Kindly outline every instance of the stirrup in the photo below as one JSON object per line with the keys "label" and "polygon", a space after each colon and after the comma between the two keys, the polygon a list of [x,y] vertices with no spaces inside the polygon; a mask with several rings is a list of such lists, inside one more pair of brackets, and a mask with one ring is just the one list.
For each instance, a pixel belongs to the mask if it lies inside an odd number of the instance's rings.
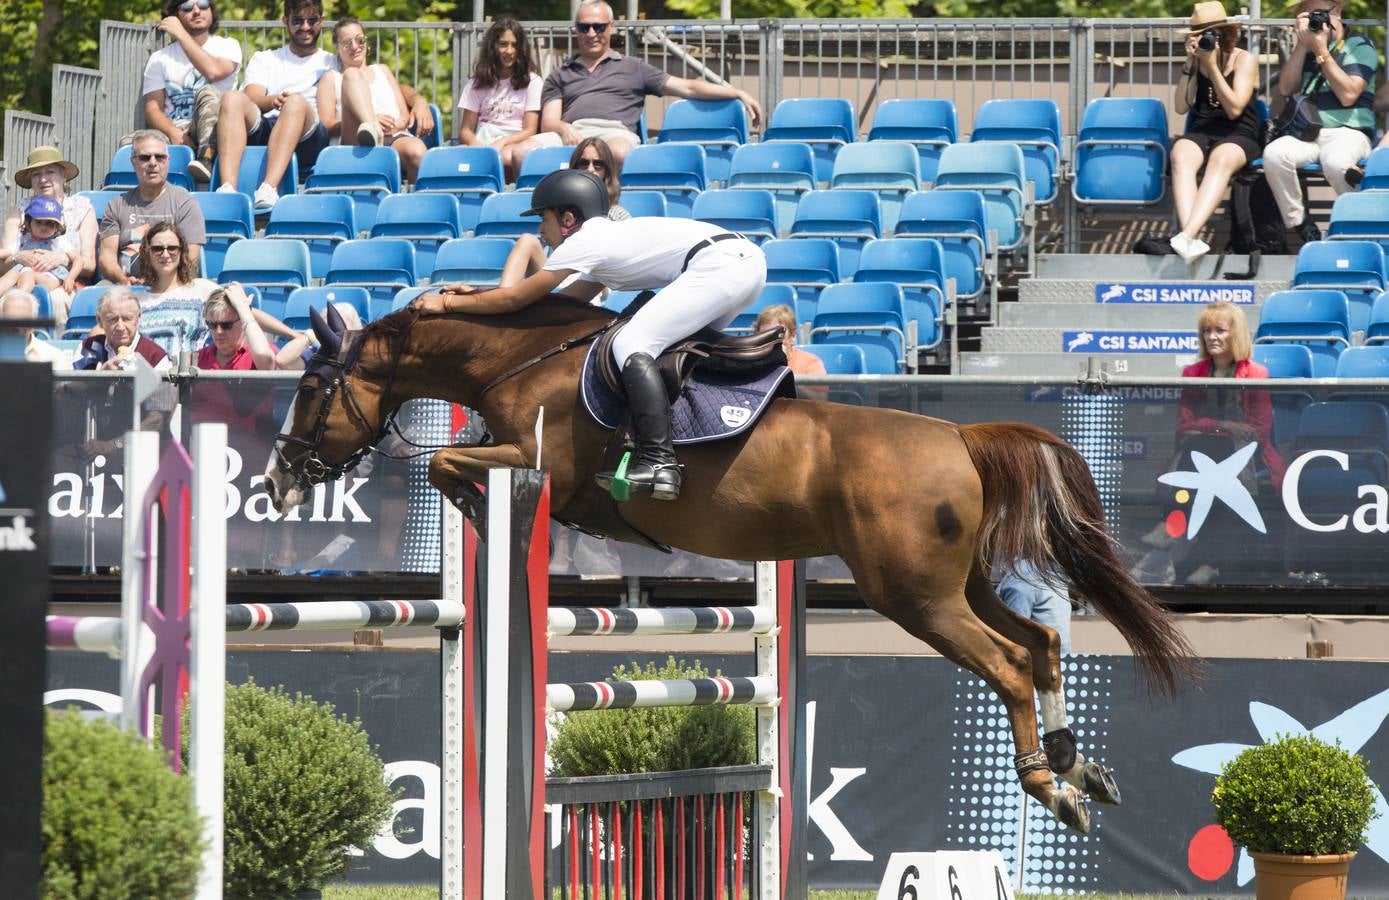
{"label": "stirrup", "polygon": [[[623,455],[615,471],[599,473],[594,477],[599,487],[609,492],[616,502],[627,502],[634,493],[650,494],[653,499],[667,501],[677,499],[680,491],[682,466],[677,463],[648,463],[638,459],[634,461],[632,451],[627,451]],[[629,468],[634,464],[644,466],[650,470],[650,477],[634,480],[628,477]],[[661,475],[667,471],[674,475],[673,479]]]}

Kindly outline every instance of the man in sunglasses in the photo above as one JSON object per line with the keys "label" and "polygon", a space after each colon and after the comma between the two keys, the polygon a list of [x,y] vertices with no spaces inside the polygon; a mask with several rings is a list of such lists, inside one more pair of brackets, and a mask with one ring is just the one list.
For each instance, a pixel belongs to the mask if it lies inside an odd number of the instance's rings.
{"label": "man in sunglasses", "polygon": [[317,84],[323,73],[334,66],[334,56],[317,46],[325,17],[319,0],[285,0],[283,22],[290,35],[290,43],[277,49],[256,52],[247,65],[242,90],[229,91],[223,96],[217,131],[221,191],[235,191],[238,173],[246,145],[267,146],[266,166],[262,182],[254,191],[254,207],[259,212],[268,212],[279,198],[277,188],[289,165],[291,154],[297,157],[300,172],[308,171],[329,142],[329,134],[319,121],[316,106]]}
{"label": "man in sunglasses", "polygon": [[517,168],[527,151],[540,147],[565,145],[574,146],[587,137],[604,138],[619,165],[631,148],[642,143],[637,133],[646,95],[704,99],[737,99],[746,106],[753,126],[761,120],[761,107],[751,95],[728,85],[671,76],[646,62],[611,50],[614,12],[604,0],[584,0],[574,17],[578,52],[549,74],[542,88],[540,133],[514,150]]}
{"label": "man in sunglasses", "polygon": [[219,20],[212,0],[165,0],[158,29],[173,39],[173,43],[152,54],[144,70],[143,89],[146,122],[166,135],[171,143],[188,145],[195,150],[195,159],[189,166],[189,173],[200,183],[210,183],[212,159],[216,149],[214,134],[219,114],[221,95],[234,88],[242,60],[241,44],[232,39],[215,35]]}
{"label": "man in sunglasses", "polygon": [[136,132],[132,145],[132,162],[138,178],[137,187],[111,199],[106,206],[99,225],[98,268],[100,276],[117,284],[130,284],[136,281],[129,273],[138,255],[143,235],[152,224],[165,221],[172,222],[185,239],[190,257],[195,263],[206,240],[205,222],[201,209],[188,191],[168,183],[169,153],[168,139],[161,131],[148,129]]}

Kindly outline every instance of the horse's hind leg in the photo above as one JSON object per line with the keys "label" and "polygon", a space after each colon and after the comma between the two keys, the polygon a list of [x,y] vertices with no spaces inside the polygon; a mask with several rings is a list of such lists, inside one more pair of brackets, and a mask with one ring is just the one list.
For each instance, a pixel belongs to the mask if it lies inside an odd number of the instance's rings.
{"label": "horse's hind leg", "polygon": [[1051,770],[1098,802],[1118,804],[1122,797],[1110,770],[1094,761],[1087,761],[1077,748],[1075,736],[1069,726],[1060,663],[1060,641],[1055,631],[1011,610],[999,597],[988,577],[977,565],[972,571],[965,593],[975,614],[987,625],[1027,650],[1030,656],[1032,679],[1042,712],[1043,746]]}

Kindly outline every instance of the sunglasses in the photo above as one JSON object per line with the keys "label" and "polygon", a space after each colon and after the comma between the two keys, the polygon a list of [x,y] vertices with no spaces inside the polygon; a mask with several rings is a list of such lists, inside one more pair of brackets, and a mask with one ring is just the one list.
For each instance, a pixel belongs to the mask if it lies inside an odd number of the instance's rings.
{"label": "sunglasses", "polygon": [[151,243],[150,248],[151,254],[155,254],[162,255],[166,254],[171,255],[181,253],[181,247],[177,244],[155,245]]}
{"label": "sunglasses", "polygon": [[603,34],[607,29],[611,23],[602,22],[604,23],[576,23],[575,27],[578,32],[586,34],[591,31],[597,34]]}
{"label": "sunglasses", "polygon": [[134,160],[141,163],[148,163],[153,161],[162,162],[167,161],[169,155],[156,153],[144,153],[132,155]]}
{"label": "sunglasses", "polygon": [[181,3],[178,8],[181,12],[188,13],[193,12],[195,9],[207,11],[212,5],[211,0],[186,0],[186,2]]}
{"label": "sunglasses", "polygon": [[607,167],[605,163],[601,160],[582,158],[574,163],[572,167],[581,170],[585,169],[602,170],[606,171]]}
{"label": "sunglasses", "polygon": [[294,16],[289,19],[291,27],[296,28],[301,27],[306,25],[310,27],[318,27],[323,21],[322,17],[318,16],[303,17],[299,16]]}
{"label": "sunglasses", "polygon": [[228,331],[240,323],[240,319],[232,319],[228,320],[220,321],[205,320],[205,323],[211,331],[218,332],[226,330]]}
{"label": "sunglasses", "polygon": [[347,39],[338,42],[341,46],[350,47],[366,47],[368,43],[366,36],[360,36],[355,38]]}

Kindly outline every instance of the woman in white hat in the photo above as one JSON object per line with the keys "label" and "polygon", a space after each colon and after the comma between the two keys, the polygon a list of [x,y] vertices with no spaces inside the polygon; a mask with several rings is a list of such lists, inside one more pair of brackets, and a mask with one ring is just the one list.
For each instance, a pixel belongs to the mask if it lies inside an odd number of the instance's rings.
{"label": "woman in white hat", "polygon": [[[32,191],[31,196],[48,196],[62,204],[64,230],[59,251],[20,250],[20,232],[24,217],[23,203],[17,205],[8,213],[0,234],[0,268],[16,261],[40,272],[68,265],[69,256],[61,250],[69,248],[80,255],[78,278],[85,280],[96,270],[97,218],[89,199],[76,194],[66,195],[66,185],[79,174],[78,166],[65,159],[56,147],[39,145],[30,152],[26,165],[15,173],[15,183],[18,187]],[[64,290],[49,293],[52,312],[60,330],[66,320],[71,299]]]}
{"label": "woman in white hat", "polygon": [[[1251,54],[1237,46],[1241,26],[1229,20],[1220,0],[1204,0],[1195,5],[1185,43],[1186,60],[1175,91],[1174,106],[1178,114],[1189,114],[1187,132],[1174,142],[1171,151],[1172,187],[1179,229],[1170,239],[1170,248],[1191,264],[1211,249],[1199,236],[1224,196],[1232,176],[1261,154],[1262,144],[1254,95],[1257,79],[1257,63]],[[1204,164],[1205,172],[1198,186],[1197,174]]]}

